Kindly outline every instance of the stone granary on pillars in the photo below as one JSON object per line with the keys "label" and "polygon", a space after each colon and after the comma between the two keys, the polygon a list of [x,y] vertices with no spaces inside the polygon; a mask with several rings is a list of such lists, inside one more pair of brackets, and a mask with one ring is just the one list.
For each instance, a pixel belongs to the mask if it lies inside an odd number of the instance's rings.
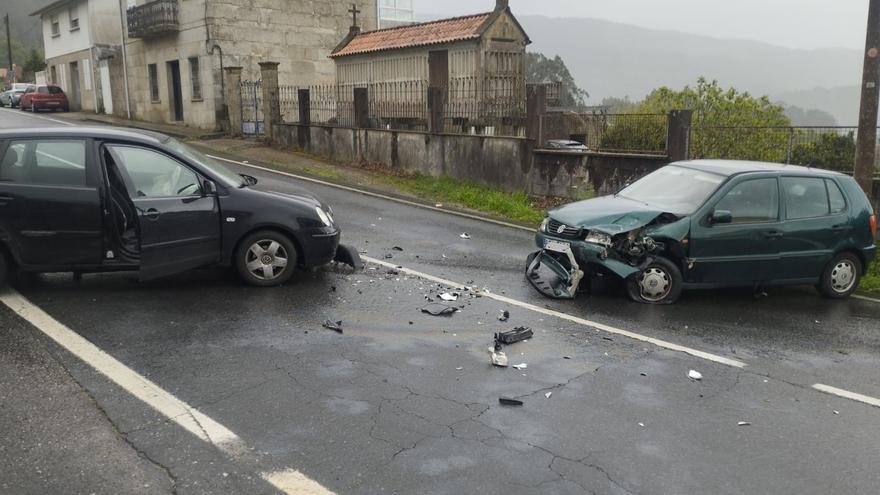
{"label": "stone granary on pillars", "polygon": [[370,118],[375,125],[399,128],[424,128],[428,112],[428,88],[438,88],[444,102],[443,115],[444,126],[448,131],[496,134],[502,126],[522,132],[525,118],[525,48],[532,42],[511,11],[507,0],[497,0],[495,9],[490,12],[386,29],[364,32],[355,24],[330,56],[335,62],[339,101],[352,100],[355,88],[367,88],[370,102]]}

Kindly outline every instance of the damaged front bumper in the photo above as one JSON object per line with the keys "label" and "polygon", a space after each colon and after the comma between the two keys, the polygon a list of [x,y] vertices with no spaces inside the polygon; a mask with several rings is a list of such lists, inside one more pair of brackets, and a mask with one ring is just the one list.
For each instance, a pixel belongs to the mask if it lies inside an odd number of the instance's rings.
{"label": "damaged front bumper", "polygon": [[599,270],[612,273],[622,279],[626,279],[642,270],[638,267],[632,266],[611,256],[608,247],[579,240],[574,240],[554,238],[539,232],[536,237],[536,244],[541,250],[529,256],[527,264],[526,277],[534,288],[549,298],[560,299],[575,299],[582,281],[591,273]]}

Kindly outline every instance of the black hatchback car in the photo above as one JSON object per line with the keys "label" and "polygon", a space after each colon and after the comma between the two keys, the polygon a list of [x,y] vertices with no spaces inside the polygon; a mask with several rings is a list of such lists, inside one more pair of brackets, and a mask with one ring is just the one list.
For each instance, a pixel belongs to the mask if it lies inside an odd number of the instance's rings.
{"label": "black hatchback car", "polygon": [[208,265],[233,265],[244,281],[255,286],[274,286],[288,281],[297,267],[317,267],[335,260],[358,265],[357,251],[339,246],[341,232],[333,219],[332,208],[296,186],[263,187],[255,178],[238,174],[182,142],[158,133],[92,128],[54,129],[0,131],[0,284],[12,268],[33,272],[74,272],[139,271],[141,280],[153,279]]}

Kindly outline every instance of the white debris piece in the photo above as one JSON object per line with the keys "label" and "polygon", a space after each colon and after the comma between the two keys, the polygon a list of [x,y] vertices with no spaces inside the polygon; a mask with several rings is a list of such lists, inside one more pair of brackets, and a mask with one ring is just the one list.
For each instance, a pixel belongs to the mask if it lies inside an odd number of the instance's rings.
{"label": "white debris piece", "polygon": [[552,395],[552,391],[551,391],[544,394],[546,399],[549,399]]}
{"label": "white debris piece", "polygon": [[471,239],[471,238],[470,234],[466,233],[462,233],[459,237],[466,240]]}
{"label": "white debris piece", "polygon": [[514,368],[518,370],[522,370],[527,369],[528,365],[526,363],[522,363],[520,364],[511,366]]}
{"label": "white debris piece", "polygon": [[438,296],[443,300],[449,302],[457,301],[459,297],[459,293],[445,293]]}
{"label": "white debris piece", "polygon": [[639,424],[638,422],[638,426],[643,427],[644,429],[645,425],[645,424],[640,422]]}
{"label": "white debris piece", "polygon": [[697,381],[702,380],[703,376],[701,373],[694,370],[690,370],[688,374],[688,377],[693,380]]}
{"label": "white debris piece", "polygon": [[749,422],[740,421],[742,422],[738,422],[738,426],[749,426],[752,424]]}
{"label": "white debris piece", "polygon": [[502,367],[508,367],[508,359],[506,355],[503,351],[496,351],[494,347],[488,347],[491,359],[491,363],[495,366]]}

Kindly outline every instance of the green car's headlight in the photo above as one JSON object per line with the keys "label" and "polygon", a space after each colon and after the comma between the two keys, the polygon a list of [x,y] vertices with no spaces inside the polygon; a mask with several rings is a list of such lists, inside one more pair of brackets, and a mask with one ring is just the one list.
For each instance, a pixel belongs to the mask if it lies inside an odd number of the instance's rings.
{"label": "green car's headlight", "polygon": [[549,226],[550,219],[549,217],[545,217],[541,224],[539,228],[540,232],[547,232],[548,224]]}
{"label": "green car's headlight", "polygon": [[589,231],[585,239],[586,242],[600,245],[609,246],[612,244],[612,239],[609,235],[599,232],[593,231]]}

